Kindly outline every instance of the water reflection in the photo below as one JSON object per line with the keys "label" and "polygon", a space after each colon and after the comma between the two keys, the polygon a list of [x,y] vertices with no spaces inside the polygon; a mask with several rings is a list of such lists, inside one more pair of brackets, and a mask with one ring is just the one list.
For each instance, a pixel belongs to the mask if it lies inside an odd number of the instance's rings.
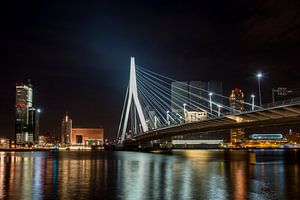
{"label": "water reflection", "polygon": [[249,151],[192,150],[194,151],[174,151],[168,154],[125,152],[23,152],[0,152],[0,199],[92,199],[96,198],[107,199],[287,199],[296,199],[300,194],[298,190],[300,185],[299,166],[300,151],[256,151],[258,164],[252,165],[248,164],[249,156]]}

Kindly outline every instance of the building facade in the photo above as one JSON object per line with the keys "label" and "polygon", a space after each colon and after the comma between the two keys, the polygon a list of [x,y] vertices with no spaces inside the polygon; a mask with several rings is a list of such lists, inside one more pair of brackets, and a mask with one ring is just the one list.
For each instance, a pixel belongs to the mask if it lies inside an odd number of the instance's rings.
{"label": "building facade", "polygon": [[272,134],[268,133],[270,134],[252,134],[248,137],[250,138],[244,142],[241,146],[241,147],[248,148],[279,148],[285,144],[287,143],[287,139],[281,134]]}
{"label": "building facade", "polygon": [[230,129],[230,143],[234,145],[237,145],[244,141],[246,139],[245,130],[242,128],[233,128],[235,129]]}
{"label": "building facade", "polygon": [[[209,97],[209,93],[218,94],[218,95],[213,95],[212,100],[214,103],[213,107],[217,104],[223,105],[223,101],[222,97],[218,96],[219,95],[223,95],[223,86],[222,81],[212,80],[207,82],[203,81],[188,81],[182,82],[176,81],[171,83],[171,110],[173,113],[175,112],[183,115],[183,103],[187,104],[187,110],[192,111],[199,111],[204,112],[202,111],[210,112]],[[217,108],[212,108],[215,109]]]}
{"label": "building facade", "polygon": [[[237,88],[236,88],[232,90],[230,95],[229,98],[229,102],[232,114],[239,112],[244,111],[244,95],[241,89]],[[230,129],[230,143],[236,146],[238,145],[245,140],[245,130],[241,128],[237,128],[233,129]]]}
{"label": "building facade", "polygon": [[291,129],[289,132],[285,134],[285,136],[288,141],[288,142],[296,144],[300,144],[300,133],[298,132],[293,132]]}
{"label": "building facade", "polygon": [[171,112],[176,113],[181,113],[183,116],[183,101],[185,101],[187,102],[189,98],[188,82],[181,82],[177,81],[171,83]]}
{"label": "building facade", "polygon": [[241,89],[236,88],[232,90],[230,95],[229,98],[230,107],[233,109],[233,112],[244,111],[244,94]]}
{"label": "building facade", "polygon": [[71,145],[77,145],[96,146],[102,146],[104,142],[104,129],[102,128],[72,128],[71,139]]}
{"label": "building facade", "polygon": [[196,122],[199,121],[206,120],[208,115],[207,116],[207,112],[202,112],[190,111],[186,111],[185,114],[184,118],[186,123]]}
{"label": "building facade", "polygon": [[10,140],[7,138],[0,138],[0,149],[3,148],[9,148],[10,146]]}
{"label": "building facade", "polygon": [[[223,95],[223,82],[218,80],[209,80],[207,83],[207,91],[211,92],[213,94],[212,99],[212,101],[216,104],[223,105],[224,103],[224,98],[218,95]],[[216,109],[218,108],[213,108]],[[206,98],[208,98],[207,96]]]}
{"label": "building facade", "polygon": [[33,105],[33,88],[32,86],[29,82],[28,85],[22,83],[20,84],[16,83],[16,91],[15,112],[16,116],[15,125],[15,141],[16,145],[30,145],[35,143],[36,139],[36,129],[35,131],[36,125],[36,111]]}
{"label": "building facade", "polygon": [[61,143],[65,145],[70,145],[71,143],[72,124],[72,119],[67,115],[69,114],[66,114],[62,121],[62,126],[61,139]]}

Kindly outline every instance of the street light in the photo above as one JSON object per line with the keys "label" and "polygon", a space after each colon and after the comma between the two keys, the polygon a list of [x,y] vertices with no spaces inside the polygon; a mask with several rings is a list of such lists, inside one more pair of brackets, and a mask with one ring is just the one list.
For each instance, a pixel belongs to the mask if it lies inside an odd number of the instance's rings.
{"label": "street light", "polygon": [[254,109],[255,104],[254,106],[255,101],[254,98],[255,100],[255,95],[253,94],[251,95],[252,101],[252,112]]}
{"label": "street light", "polygon": [[154,116],[154,129],[157,129],[157,116]]}
{"label": "street light", "polygon": [[256,76],[258,80],[258,84],[259,94],[259,101],[261,107],[262,104],[261,89],[261,85],[260,82],[262,75],[262,73],[258,73]]}
{"label": "street light", "polygon": [[209,95],[210,110],[211,115],[212,113],[212,97],[213,93],[211,92],[209,92],[208,96]]}
{"label": "street light", "polygon": [[39,130],[39,126],[40,128],[39,124],[40,120],[40,116],[41,112],[42,112],[40,108],[37,108],[35,115],[35,122],[36,124],[35,129],[36,133],[37,133],[35,137],[37,137],[34,139],[38,139],[40,131]]}
{"label": "street light", "polygon": [[183,106],[184,113],[186,110],[186,105],[188,104],[184,103]]}
{"label": "street light", "polygon": [[145,122],[148,128],[150,128],[149,121],[150,123],[150,120],[146,120]]}
{"label": "street light", "polygon": [[183,106],[183,110],[184,114],[183,112],[184,121],[185,123],[186,118],[185,114],[186,116],[186,105],[188,104],[184,103]]}
{"label": "street light", "polygon": [[167,117],[167,123],[169,127],[170,124],[169,115],[169,111],[166,111]]}
{"label": "street light", "polygon": [[220,113],[221,115],[220,111],[222,107],[222,105],[217,105],[218,107],[218,117],[220,117]]}

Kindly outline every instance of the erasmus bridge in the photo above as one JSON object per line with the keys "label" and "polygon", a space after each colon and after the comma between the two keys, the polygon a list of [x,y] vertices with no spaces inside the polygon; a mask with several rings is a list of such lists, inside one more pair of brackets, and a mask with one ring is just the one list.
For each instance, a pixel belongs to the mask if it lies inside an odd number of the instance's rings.
{"label": "erasmus bridge", "polygon": [[235,104],[240,105],[243,109],[227,105],[230,98],[204,89],[197,85],[193,86],[189,85],[191,91],[183,89],[189,83],[183,82],[178,82],[182,85],[173,84],[176,80],[154,72],[135,64],[135,59],[131,56],[130,69],[130,76],[123,107],[119,126],[117,139],[118,143],[122,145],[126,144],[135,145],[170,137],[199,132],[210,132],[230,129],[235,128],[246,128],[296,124],[300,122],[300,98],[291,99],[278,103],[277,102],[267,106],[259,106],[255,105],[253,96],[252,102],[248,102],[231,99]]}

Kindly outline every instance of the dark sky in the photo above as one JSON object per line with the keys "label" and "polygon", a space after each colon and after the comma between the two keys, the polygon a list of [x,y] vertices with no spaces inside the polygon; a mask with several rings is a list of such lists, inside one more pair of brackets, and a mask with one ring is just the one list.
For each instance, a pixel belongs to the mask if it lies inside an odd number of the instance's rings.
{"label": "dark sky", "polygon": [[262,82],[263,102],[271,101],[271,89],[282,85],[291,89],[300,88],[300,66],[299,62],[300,52],[300,0],[266,1],[244,0],[174,1],[159,0],[137,1],[69,1],[45,1],[9,1],[1,2],[0,9],[1,76],[0,111],[0,136],[14,137],[14,116],[15,82],[25,82],[29,77],[34,85],[36,105],[43,110],[41,117],[41,132],[60,133],[61,120],[66,110],[70,113],[75,127],[96,127],[103,126],[109,138],[115,138],[129,74],[129,66],[130,56],[136,56],[136,63],[150,70],[178,80],[206,80],[215,79],[224,81],[225,95],[234,87],[240,87],[248,95],[257,92],[256,72],[261,71],[265,73]]}

